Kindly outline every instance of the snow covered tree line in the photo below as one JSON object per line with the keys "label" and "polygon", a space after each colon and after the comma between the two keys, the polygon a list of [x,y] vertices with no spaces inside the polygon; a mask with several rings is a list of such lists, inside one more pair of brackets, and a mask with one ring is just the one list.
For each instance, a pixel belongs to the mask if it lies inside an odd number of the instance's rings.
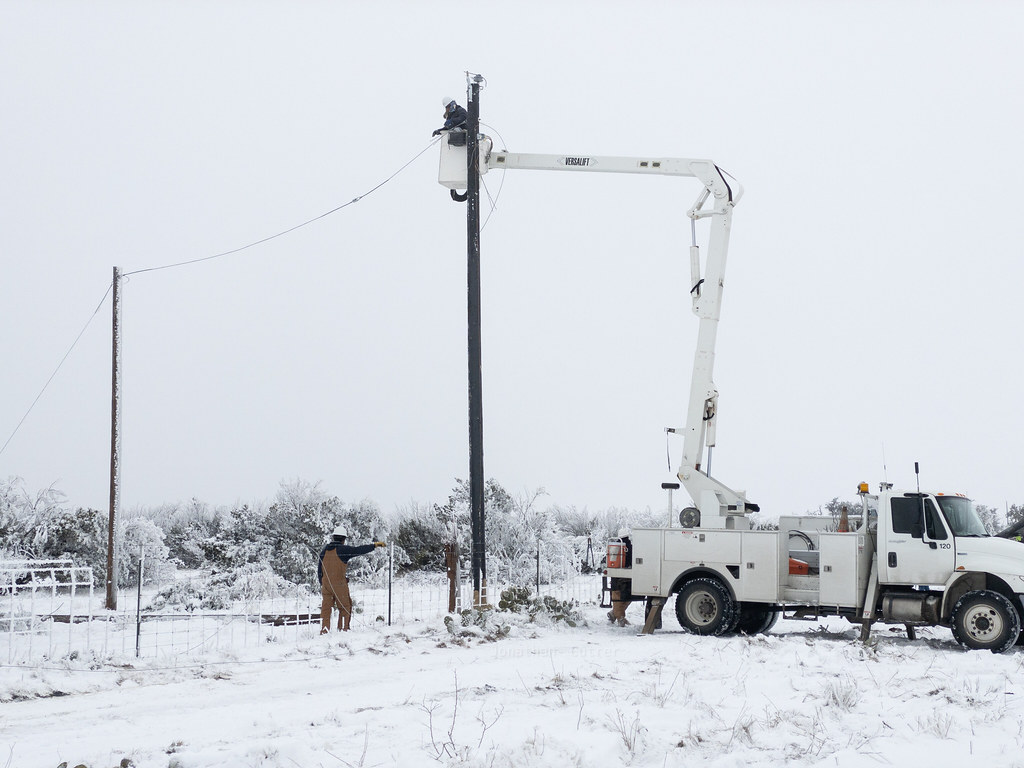
{"label": "snow covered tree line", "polygon": [[[411,503],[388,515],[373,501],[346,502],[323,491],[318,484],[297,479],[282,483],[273,501],[214,508],[200,500],[123,511],[116,525],[119,583],[123,586],[137,585],[139,553],[145,552],[145,582],[162,581],[179,569],[222,573],[263,569],[292,584],[315,587],[317,555],[338,524],[347,527],[351,544],[383,540],[393,543],[395,572],[445,572],[445,544],[456,541],[465,563],[470,551],[470,511],[468,482],[458,480],[445,502],[427,504]],[[545,583],[599,564],[606,540],[624,526],[659,524],[664,514],[613,508],[598,512],[542,504],[543,490],[514,496],[493,479],[486,483],[485,498],[488,577],[491,582],[530,584],[536,579],[539,550],[541,580]],[[0,481],[0,559],[69,559],[92,568],[96,584],[105,581],[108,512],[69,505],[63,493],[51,486],[32,495],[18,477]],[[387,578],[388,550],[379,549],[350,563],[352,578],[379,585]]]}
{"label": "snow covered tree line", "polygon": [[[346,502],[323,491],[318,484],[298,479],[282,483],[273,501],[214,508],[199,500],[124,511],[117,522],[118,580],[123,587],[137,585],[139,556],[144,550],[146,583],[166,581],[176,570],[197,570],[215,573],[262,570],[290,584],[316,588],[316,560],[321,548],[337,525],[348,528],[351,544],[383,540],[393,543],[395,572],[445,572],[445,544],[456,541],[465,563],[470,551],[470,510],[468,482],[459,479],[445,501],[427,504],[413,502],[386,515],[374,501]],[[575,573],[599,566],[606,542],[622,527],[663,525],[665,511],[614,509],[599,511],[543,504],[544,491],[514,495],[492,478],[485,486],[486,536],[488,578],[492,583],[531,584],[536,578],[539,551],[541,582],[548,583],[567,573]],[[52,486],[31,494],[18,477],[0,481],[0,559],[69,559],[92,568],[97,584],[106,579],[107,511],[69,505],[63,493]],[[377,585],[386,581],[389,552],[379,549],[350,563],[350,572],[355,579]],[[990,533],[1024,519],[1024,504],[1010,506],[1006,512],[980,504],[975,506]],[[818,511],[838,518],[842,506],[858,511],[859,502],[834,499]]]}

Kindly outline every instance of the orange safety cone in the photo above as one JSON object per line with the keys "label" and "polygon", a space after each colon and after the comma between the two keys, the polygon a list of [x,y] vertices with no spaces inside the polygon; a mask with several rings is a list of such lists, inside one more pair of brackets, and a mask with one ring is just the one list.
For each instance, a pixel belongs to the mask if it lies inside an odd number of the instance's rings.
{"label": "orange safety cone", "polygon": [[841,513],[837,530],[839,532],[849,532],[850,530],[847,507],[844,505],[841,509]]}

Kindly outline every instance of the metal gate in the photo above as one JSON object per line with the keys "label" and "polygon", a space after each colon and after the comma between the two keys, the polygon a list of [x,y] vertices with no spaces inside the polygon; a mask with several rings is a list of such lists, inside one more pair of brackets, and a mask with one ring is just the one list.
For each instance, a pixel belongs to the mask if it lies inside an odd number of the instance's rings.
{"label": "metal gate", "polygon": [[8,664],[18,659],[37,657],[44,654],[51,659],[88,649],[94,594],[93,574],[91,568],[74,565],[71,560],[22,560],[18,561],[0,561],[0,636],[6,639]]}

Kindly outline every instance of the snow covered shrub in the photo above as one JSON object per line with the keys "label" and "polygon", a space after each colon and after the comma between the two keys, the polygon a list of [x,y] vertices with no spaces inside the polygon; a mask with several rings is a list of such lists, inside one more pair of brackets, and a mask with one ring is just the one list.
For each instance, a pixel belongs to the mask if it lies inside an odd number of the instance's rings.
{"label": "snow covered shrub", "polygon": [[[550,583],[572,573],[585,572],[598,567],[608,538],[615,535],[620,527],[661,525],[665,514],[614,508],[596,513],[576,509],[553,506],[542,508],[539,502],[545,494],[542,488],[530,493],[512,495],[493,478],[486,482],[484,492],[486,523],[485,541],[490,582],[526,585],[536,580],[538,552],[540,556],[540,578],[543,583]],[[430,508],[414,505],[401,511],[398,526],[399,541],[406,550],[414,567],[444,570],[444,544],[457,537],[460,550],[464,555],[470,553],[470,496],[468,482],[458,479],[445,504],[435,504]]]}
{"label": "snow covered shrub", "polygon": [[0,480],[0,551],[14,550],[19,544],[20,518],[18,514],[18,496],[16,492],[16,485],[19,480],[13,476],[5,480]]}
{"label": "snow covered shrub", "polygon": [[[91,567],[96,583],[103,583],[106,578],[109,515],[107,511],[64,506],[64,495],[51,486],[31,497],[24,489],[20,479],[12,478],[0,485],[0,548],[16,553],[19,557],[33,559],[69,559],[79,566]],[[118,554],[118,576],[122,585],[137,584],[139,546],[145,546],[151,573],[166,576],[169,568],[162,532],[152,523],[140,517],[126,522],[120,521],[115,532],[115,544]]]}
{"label": "snow covered shrub", "polygon": [[169,549],[164,543],[164,532],[153,522],[146,518],[138,517],[119,524],[117,529],[118,543],[118,578],[120,586],[137,586],[139,581],[140,558],[144,551],[143,574],[145,584],[167,580],[175,569],[169,558]]}
{"label": "snow covered shrub", "polygon": [[[105,564],[105,554],[97,560],[97,533],[101,513],[95,510],[79,510],[75,513],[64,507],[65,495],[51,485],[31,496],[20,478],[12,477],[0,483],[0,549],[9,551],[24,559],[52,559],[70,557],[88,565]],[[103,538],[103,553],[105,553],[105,535]]]}
{"label": "snow covered shrub", "polygon": [[201,546],[207,561],[216,568],[228,569],[260,560],[269,560],[271,540],[266,511],[251,508],[246,503],[219,515],[216,519],[212,534]]}
{"label": "snow covered shrub", "polygon": [[[407,553],[409,560],[406,569],[411,571],[416,570],[444,571],[446,567],[445,558],[445,546],[458,538],[453,501],[450,497],[448,505],[435,504],[428,506],[414,503],[398,511],[398,521],[395,534],[395,542]],[[468,505],[465,510],[465,521],[468,526]]]}
{"label": "snow covered shrub", "polygon": [[31,532],[32,540],[30,550],[33,557],[49,559],[71,559],[78,565],[91,567],[97,583],[106,579],[108,513],[93,509],[53,507],[39,515]]}
{"label": "snow covered shrub", "polygon": [[[536,503],[545,491],[539,490],[530,495],[514,497],[492,478],[485,483],[484,500],[486,520],[485,542],[491,579],[519,583],[528,583],[536,578],[538,542],[541,550],[541,579],[546,582],[567,570],[576,570],[579,562],[572,545],[556,522],[552,510],[540,510]],[[400,543],[408,550],[411,562],[435,565],[438,571],[444,568],[444,543],[457,539],[461,553],[471,552],[470,497],[468,481],[459,479],[444,505],[435,504],[429,513],[423,508],[413,508],[413,519],[399,523]]]}
{"label": "snow covered shrub", "polygon": [[[317,484],[296,480],[281,485],[274,503],[268,509],[243,505],[216,516],[211,534],[200,546],[209,565],[226,570],[233,569],[249,563],[265,563],[279,576],[295,584],[313,585],[316,580],[317,560],[322,548],[338,525],[344,525],[349,531],[348,544],[357,545],[388,539],[392,528],[375,503],[369,501],[347,504],[321,490]],[[372,553],[353,559],[349,566],[349,577],[375,584],[383,583],[386,578],[388,557],[386,552],[378,549]],[[396,547],[395,555],[398,566],[407,560],[404,552]]]}
{"label": "snow covered shrub", "polygon": [[574,507],[563,508],[555,507],[552,511],[556,525],[570,535],[576,559],[580,564],[580,572],[591,572],[600,566],[608,540],[617,537],[619,529],[638,527],[656,527],[666,524],[667,516],[663,510],[653,511],[649,509],[638,511],[615,507],[591,513],[586,509],[579,510]]}
{"label": "snow covered shrub", "polygon": [[207,564],[206,553],[202,544],[214,533],[216,513],[210,509],[209,505],[193,497],[189,502],[163,505],[140,512],[163,530],[165,543],[169,550],[169,558],[177,567],[188,569],[201,568]]}
{"label": "snow covered shrub", "polygon": [[179,568],[192,569],[200,568],[207,564],[206,553],[202,545],[203,541],[209,538],[213,531],[213,521],[200,519],[175,522],[165,531],[165,543],[168,548],[169,557]]}
{"label": "snow covered shrub", "polygon": [[209,577],[177,580],[160,589],[150,602],[149,609],[154,610],[179,609],[188,612],[200,610],[220,610],[228,608],[228,602],[223,591],[215,595],[209,584]]}
{"label": "snow covered shrub", "polygon": [[[296,594],[296,586],[276,574],[265,564],[250,563],[225,573],[215,573],[196,578],[177,581],[160,590],[151,602],[151,609],[178,608],[186,611],[205,610],[228,610],[234,603],[239,602],[269,599]],[[308,589],[299,588],[301,596],[309,595]]]}

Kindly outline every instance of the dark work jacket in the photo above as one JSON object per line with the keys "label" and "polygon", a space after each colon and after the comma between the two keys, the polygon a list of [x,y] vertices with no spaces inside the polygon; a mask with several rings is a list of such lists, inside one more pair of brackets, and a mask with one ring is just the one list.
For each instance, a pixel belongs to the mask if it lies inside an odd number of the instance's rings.
{"label": "dark work jacket", "polygon": [[331,552],[346,564],[354,557],[367,554],[373,551],[376,545],[372,544],[357,546],[350,546],[334,541],[326,544],[321,552],[318,561],[317,583],[322,582],[323,576],[323,566],[324,558]]}
{"label": "dark work jacket", "polygon": [[442,130],[450,130],[454,128],[464,128],[468,118],[467,110],[455,103],[454,109],[445,109],[445,123]]}

